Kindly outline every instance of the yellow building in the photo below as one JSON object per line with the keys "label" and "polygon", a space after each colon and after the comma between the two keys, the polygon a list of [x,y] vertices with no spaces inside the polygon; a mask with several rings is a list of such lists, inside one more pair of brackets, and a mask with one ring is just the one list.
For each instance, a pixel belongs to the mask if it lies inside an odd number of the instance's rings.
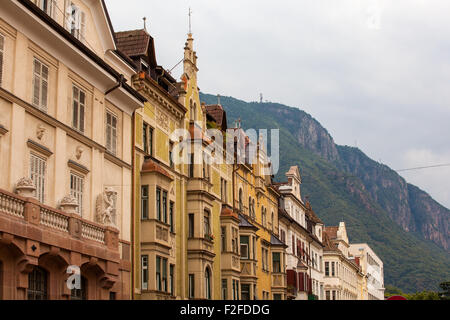
{"label": "yellow building", "polygon": [[238,150],[245,150],[244,161],[240,161],[241,153],[237,152],[233,173],[234,208],[239,212],[241,271],[240,286],[241,300],[284,300],[286,296],[285,246],[278,238],[279,229],[278,222],[278,199],[280,195],[272,185],[269,161],[261,143],[254,143],[247,137],[242,129],[236,128],[234,135],[238,145]]}

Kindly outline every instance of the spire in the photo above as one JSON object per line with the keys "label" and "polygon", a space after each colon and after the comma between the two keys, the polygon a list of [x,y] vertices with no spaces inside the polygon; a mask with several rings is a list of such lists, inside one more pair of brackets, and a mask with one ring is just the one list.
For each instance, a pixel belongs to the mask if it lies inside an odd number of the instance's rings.
{"label": "spire", "polygon": [[189,29],[188,36],[189,34],[191,38],[192,36],[192,11],[190,7],[189,8],[189,14],[188,12],[189,20]]}

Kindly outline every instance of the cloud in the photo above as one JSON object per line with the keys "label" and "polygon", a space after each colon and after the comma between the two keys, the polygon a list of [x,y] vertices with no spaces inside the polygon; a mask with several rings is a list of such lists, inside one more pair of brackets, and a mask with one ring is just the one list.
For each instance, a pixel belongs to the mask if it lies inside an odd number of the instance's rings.
{"label": "cloud", "polygon": [[[302,108],[321,122],[340,144],[354,145],[356,140],[360,148],[374,159],[380,159],[393,168],[422,165],[406,162],[405,155],[412,150],[429,150],[432,154],[444,157],[449,156],[450,118],[450,61],[447,56],[450,51],[450,0],[285,0],[276,2],[267,0],[226,1],[212,0],[183,0],[161,1],[128,0],[125,7],[122,1],[106,0],[116,30],[143,28],[142,16],[147,16],[150,32],[155,39],[158,63],[170,69],[181,59],[188,29],[188,8],[192,7],[193,15],[192,23],[196,49],[199,57],[199,87],[206,93],[229,95],[248,101],[258,100],[261,92],[266,99]],[[450,206],[450,201],[441,196],[449,190],[448,185],[424,174],[418,180],[411,174],[407,176],[421,187]],[[173,74],[178,76],[181,70],[177,68]],[[407,158],[418,163],[419,158]]]}

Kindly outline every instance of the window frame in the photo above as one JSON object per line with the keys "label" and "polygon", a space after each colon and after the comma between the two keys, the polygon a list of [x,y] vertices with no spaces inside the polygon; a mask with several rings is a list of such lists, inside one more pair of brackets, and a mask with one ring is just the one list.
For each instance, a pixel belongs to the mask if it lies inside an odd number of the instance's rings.
{"label": "window frame", "polygon": [[[146,291],[150,288],[148,287],[149,281],[149,256],[147,255],[141,255],[141,289],[142,291]],[[146,280],[146,281],[144,280],[145,278]]]}
{"label": "window frame", "polygon": [[[77,172],[71,171],[70,174],[70,193],[76,200],[77,198],[78,206],[76,211],[81,216],[79,217],[83,217],[83,213],[84,205],[83,207],[84,193],[85,177]],[[77,190],[76,188],[73,188],[74,182],[77,187],[81,184],[81,190]]]}
{"label": "window frame", "polygon": [[[117,156],[118,148],[118,116],[113,112],[108,109],[106,110],[105,123],[105,146],[107,151],[115,156]],[[111,124],[108,123],[108,115],[111,119]],[[108,137],[110,134],[109,143],[108,142]],[[115,128],[113,125],[115,119]]]}
{"label": "window frame", "polygon": [[[141,220],[148,220],[149,218],[149,185],[142,185],[141,188]],[[146,195],[143,194],[144,190],[146,191]],[[146,210],[144,210],[144,207],[146,207]]]}
{"label": "window frame", "polygon": [[[38,199],[41,203],[45,204],[47,185],[46,187],[47,179],[47,158],[40,155],[34,152],[30,152],[30,158],[29,175],[34,184],[36,189],[35,194],[36,199]],[[35,168],[38,163],[39,172],[33,172],[33,168]],[[33,157],[35,161],[33,165]],[[43,164],[43,168],[39,167]]]}
{"label": "window frame", "polygon": [[[76,84],[72,84],[72,128],[79,132],[84,134],[86,128],[85,127],[86,123],[85,122],[87,95],[86,91],[82,89],[78,86]],[[82,93],[84,96],[84,100],[82,104],[81,102]],[[75,90],[79,94],[75,98]]]}
{"label": "window frame", "polygon": [[[40,59],[35,56],[33,58],[32,96],[32,105],[39,110],[43,112],[47,113],[48,109],[48,102],[49,94],[48,96],[49,88],[49,83],[50,67]],[[39,72],[37,72],[37,65],[39,65]],[[44,70],[46,70],[46,76],[44,76]],[[38,90],[38,92],[35,91]]]}

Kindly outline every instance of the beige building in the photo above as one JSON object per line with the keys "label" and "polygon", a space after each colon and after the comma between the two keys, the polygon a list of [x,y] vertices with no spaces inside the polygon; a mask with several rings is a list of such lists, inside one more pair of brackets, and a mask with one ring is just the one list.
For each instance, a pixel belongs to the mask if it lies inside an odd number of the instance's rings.
{"label": "beige building", "polygon": [[345,223],[342,221],[338,227],[325,227],[324,234],[324,278],[325,300],[358,300],[363,298],[361,295],[364,285],[364,277],[358,260],[351,256],[349,250],[350,246],[347,234]]}
{"label": "beige building", "polygon": [[[46,1],[11,0],[2,2],[0,9],[0,259],[0,299],[130,299],[131,249],[132,113],[143,106],[145,99],[130,87],[133,66],[118,53],[113,31],[104,2],[99,0]],[[81,268],[81,289],[70,290],[64,283],[70,274],[65,272],[69,266]]]}

